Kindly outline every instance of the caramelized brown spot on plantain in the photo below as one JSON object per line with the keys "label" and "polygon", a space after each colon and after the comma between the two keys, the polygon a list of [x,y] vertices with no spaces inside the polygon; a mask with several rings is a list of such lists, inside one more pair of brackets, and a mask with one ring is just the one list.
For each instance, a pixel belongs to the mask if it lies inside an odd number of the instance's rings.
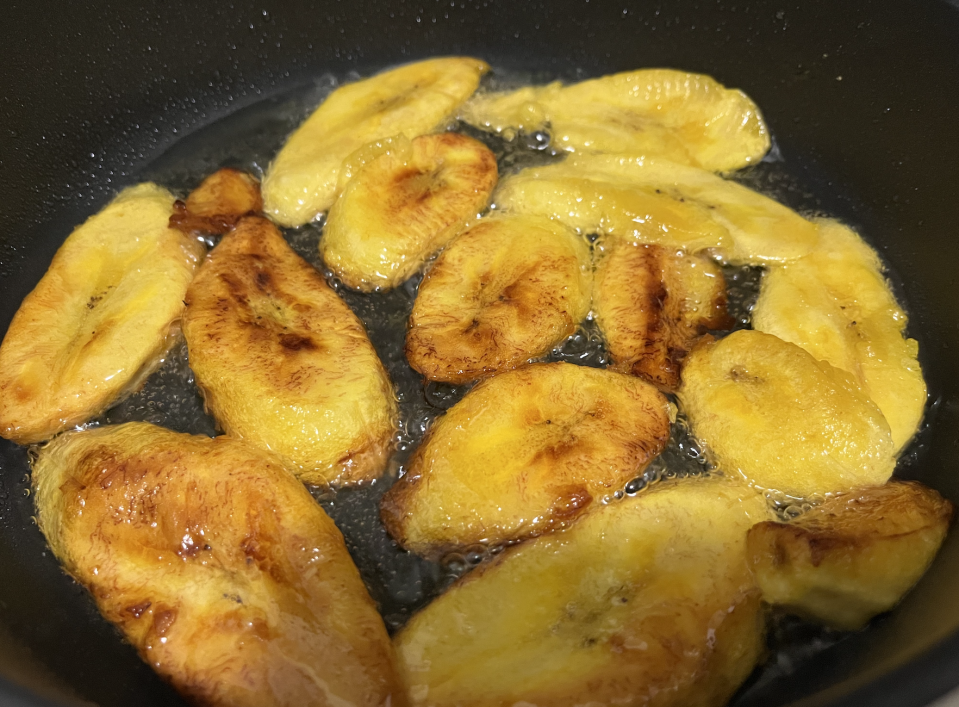
{"label": "caramelized brown spot on plantain", "polygon": [[207,177],[188,197],[185,202],[177,200],[174,205],[174,214],[170,217],[169,226],[186,233],[197,233],[209,235],[221,235],[232,229],[243,216],[261,212],[263,207],[258,183],[252,176],[234,169],[224,168]]}
{"label": "caramelized brown spot on plantain", "polygon": [[592,503],[593,497],[585,487],[581,486],[568,486],[559,490],[559,495],[554,503],[552,507],[552,514],[559,520],[565,522],[577,517]]}
{"label": "caramelized brown spot on plantain", "polygon": [[154,612],[153,630],[155,634],[161,637],[165,636],[171,629],[176,621],[178,613],[176,609],[167,607]]}
{"label": "caramelized brown spot on plantain", "polygon": [[307,350],[311,351],[317,348],[310,338],[296,334],[282,334],[279,338],[280,343],[283,348],[287,350],[294,351]]}

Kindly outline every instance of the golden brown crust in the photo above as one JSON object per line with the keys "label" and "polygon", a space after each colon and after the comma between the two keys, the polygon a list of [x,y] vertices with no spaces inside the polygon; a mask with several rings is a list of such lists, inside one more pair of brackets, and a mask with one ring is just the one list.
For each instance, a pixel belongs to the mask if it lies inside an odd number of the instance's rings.
{"label": "golden brown crust", "polygon": [[655,245],[637,243],[622,239],[607,239],[596,275],[594,306],[598,323],[604,334],[615,369],[641,377],[666,391],[675,391],[680,385],[682,363],[696,342],[707,330],[727,327],[731,324],[726,307],[725,281],[718,265],[702,256],[697,256]]}
{"label": "golden brown crust", "polygon": [[141,422],[62,435],[41,450],[32,475],[40,525],[53,550],[68,571],[91,592],[104,616],[116,624],[145,660],[195,704],[221,707],[297,707],[334,704],[338,698],[350,704],[380,706],[387,699],[403,704],[403,695],[395,674],[390,640],[336,527],[278,457],[239,440],[178,434]]}
{"label": "golden brown crust", "polygon": [[177,200],[174,205],[175,213],[170,217],[169,226],[187,233],[193,232],[210,235],[222,235],[235,226],[241,217],[262,212],[263,204],[258,182],[251,176],[241,171],[229,168],[223,168],[205,178],[201,184],[189,194],[185,202]]}
{"label": "golden brown crust", "polygon": [[225,431],[283,455],[296,467],[301,479],[309,483],[348,483],[374,479],[382,472],[391,449],[397,411],[390,381],[358,318],[311,266],[294,253],[268,219],[245,216],[208,257],[187,294],[184,327],[192,367],[207,404]]}
{"label": "golden brown crust", "polygon": [[933,490],[914,482],[891,482],[882,486],[866,487],[832,497],[790,522],[763,522],[749,530],[748,541],[750,562],[767,602],[781,605],[836,627],[848,629],[859,628],[874,615],[890,609],[925,571],[943,540],[954,515],[954,506]]}

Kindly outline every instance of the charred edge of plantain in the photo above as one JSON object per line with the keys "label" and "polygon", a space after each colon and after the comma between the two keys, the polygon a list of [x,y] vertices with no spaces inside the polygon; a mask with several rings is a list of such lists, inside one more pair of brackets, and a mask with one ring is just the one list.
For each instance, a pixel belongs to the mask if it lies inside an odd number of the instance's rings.
{"label": "charred edge of plantain", "polygon": [[191,192],[186,201],[178,200],[174,203],[174,214],[170,217],[169,226],[187,234],[222,235],[235,227],[239,220],[245,216],[261,214],[263,207],[263,202],[258,181],[249,174],[230,168],[223,168],[205,178],[199,186]]}
{"label": "charred edge of plantain", "polygon": [[[419,461],[422,457],[434,433],[435,427],[435,422],[426,433],[417,448],[407,463],[407,472],[393,484],[391,488],[382,496],[379,506],[379,513],[380,519],[390,536],[404,549],[411,550],[405,531],[404,520],[413,514],[408,510],[409,505],[408,501],[414,493],[422,478],[422,474],[413,471],[419,468]],[[446,553],[438,551],[438,558]],[[417,554],[421,554],[417,549]]]}
{"label": "charred edge of plantain", "polygon": [[[866,502],[862,504],[863,495],[856,496],[855,492],[838,495],[828,500],[818,508],[790,522],[766,521],[757,524],[748,531],[748,537],[753,538],[757,536],[766,540],[766,549],[772,551],[771,557],[773,565],[778,567],[789,563],[793,547],[802,546],[807,547],[809,560],[813,567],[817,567],[837,549],[853,550],[868,547],[878,541],[899,539],[927,531],[941,525],[948,527],[955,522],[956,506],[934,490],[914,481],[891,481],[884,486],[868,490],[881,494],[868,496]],[[877,511],[886,516],[893,509],[884,505],[886,495],[883,491],[888,491],[894,505],[914,504],[922,510],[923,523],[898,532],[884,532],[880,524],[853,520],[857,516]],[[862,503],[858,509],[832,511],[831,506],[852,502]],[[824,510],[827,518],[809,517],[817,510]],[[854,522],[844,521],[842,515],[848,515]]]}
{"label": "charred edge of plantain", "polygon": [[683,315],[681,307],[684,293],[679,282],[670,282],[666,260],[669,256],[665,248],[649,244],[641,246],[644,253],[641,265],[646,274],[646,281],[653,284],[643,292],[640,308],[647,313],[647,326],[643,343],[639,351],[626,353],[610,351],[613,369],[641,378],[665,392],[675,393],[681,385],[682,366],[688,354],[708,331],[731,329],[735,322],[729,314],[725,280],[721,272],[717,273],[722,282],[709,306],[709,314],[688,322]]}

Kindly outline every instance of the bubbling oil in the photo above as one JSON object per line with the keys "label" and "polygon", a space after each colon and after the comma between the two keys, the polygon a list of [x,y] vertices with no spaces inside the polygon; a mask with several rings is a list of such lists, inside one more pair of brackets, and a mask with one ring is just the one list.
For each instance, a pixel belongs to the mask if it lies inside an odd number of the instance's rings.
{"label": "bubbling oil", "polygon": [[[323,229],[322,216],[310,224],[282,231],[291,247],[322,274],[365,325],[372,342],[392,380],[400,411],[394,454],[383,477],[368,485],[336,490],[312,489],[314,496],[341,529],[348,548],[391,633],[397,631],[412,615],[472,568],[502,551],[502,547],[474,546],[433,563],[400,549],[379,520],[379,500],[405,469],[410,456],[436,418],[461,399],[471,387],[426,382],[409,365],[403,352],[406,330],[421,275],[390,291],[365,294],[346,289],[324,265],[317,250]],[[185,137],[136,176],[141,181],[154,181],[184,196],[207,175],[222,167],[234,167],[260,177],[288,135],[339,82],[327,75],[310,85],[248,107]],[[207,413],[190,369],[186,344],[179,342],[142,389],[102,415],[92,425],[142,420],[183,432],[214,436],[218,427]],[[600,501],[610,503],[640,493],[664,479],[700,476],[714,472],[680,412],[674,422],[668,447],[642,474]],[[493,135],[458,122],[446,126],[482,141],[496,154],[501,176],[563,158],[550,147],[548,133]],[[791,619],[785,630],[775,621],[770,634],[771,659],[759,679],[773,679],[808,653],[834,643],[838,635]],[[737,175],[737,179],[806,213],[818,213],[822,208],[779,159],[770,159]],[[591,316],[574,333],[538,360],[557,361],[602,368],[610,362],[604,339]],[[759,268],[724,266],[730,313],[739,328],[748,328],[762,275]],[[551,78],[496,71],[484,84],[485,88],[500,90]],[[780,515],[787,517],[796,510],[785,504]]]}

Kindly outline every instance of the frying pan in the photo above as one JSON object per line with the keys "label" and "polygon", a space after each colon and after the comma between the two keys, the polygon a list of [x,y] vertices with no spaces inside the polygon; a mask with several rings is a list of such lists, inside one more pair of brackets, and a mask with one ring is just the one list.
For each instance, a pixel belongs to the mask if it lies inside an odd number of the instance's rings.
{"label": "frying pan", "polygon": [[[170,149],[223,117],[313,85],[321,75],[348,76],[431,55],[470,54],[535,77],[572,79],[647,66],[667,66],[711,74],[726,85],[743,88],[765,112],[779,153],[795,179],[770,186],[778,197],[797,207],[829,213],[860,229],[891,263],[894,286],[911,308],[910,334],[918,338],[931,395],[926,424],[896,474],[929,484],[959,502],[959,233],[956,195],[959,191],[959,2],[766,2],[683,0],[676,2],[381,0],[196,3],[178,0],[154,3],[6,1],[0,24],[0,329],[4,331],[22,298],[33,288],[71,228],[99,208],[120,188],[135,182]],[[180,701],[99,616],[87,594],[61,572],[33,521],[25,451],[4,441],[0,446],[0,705],[182,705]],[[898,608],[863,631],[807,656],[778,655],[773,669],[758,672],[734,701],[737,707],[855,705],[919,707],[959,683],[959,537],[952,535],[928,574]],[[829,644],[820,632],[809,646]]]}

